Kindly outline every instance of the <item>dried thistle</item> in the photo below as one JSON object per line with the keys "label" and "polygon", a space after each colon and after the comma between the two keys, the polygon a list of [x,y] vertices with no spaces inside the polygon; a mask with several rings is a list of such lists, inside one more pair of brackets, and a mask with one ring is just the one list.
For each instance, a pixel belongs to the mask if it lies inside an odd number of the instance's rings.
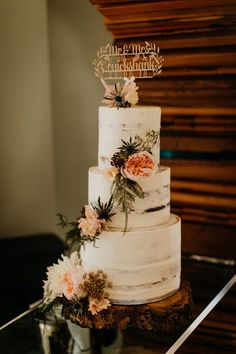
{"label": "dried thistle", "polygon": [[111,196],[109,200],[110,201],[103,203],[102,203],[100,198],[99,196],[97,205],[93,205],[94,210],[96,211],[98,215],[98,219],[104,219],[107,221],[111,221],[112,216],[116,214],[114,213],[112,213],[113,204],[113,200]]}
{"label": "dried thistle", "polygon": [[127,141],[121,140],[123,144],[122,145],[122,146],[118,148],[119,152],[126,158],[127,158],[131,155],[135,153],[140,151],[140,143],[137,139],[136,136],[134,140],[133,140],[131,136],[130,139]]}

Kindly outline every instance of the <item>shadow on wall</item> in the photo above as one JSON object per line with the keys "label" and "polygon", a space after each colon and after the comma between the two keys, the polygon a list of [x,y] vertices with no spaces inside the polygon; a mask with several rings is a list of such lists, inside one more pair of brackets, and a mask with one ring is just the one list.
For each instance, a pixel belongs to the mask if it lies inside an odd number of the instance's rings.
{"label": "shadow on wall", "polygon": [[104,94],[104,90],[99,80],[95,77],[93,63],[98,48],[103,44],[113,41],[111,34],[106,29],[101,15],[89,0],[80,1],[76,0],[49,0],[48,4],[49,18],[49,36],[51,69],[52,105],[54,141],[57,211],[67,215],[71,219],[75,219],[83,205],[87,203],[88,177],[88,168],[97,164],[98,126],[98,107],[101,103]]}

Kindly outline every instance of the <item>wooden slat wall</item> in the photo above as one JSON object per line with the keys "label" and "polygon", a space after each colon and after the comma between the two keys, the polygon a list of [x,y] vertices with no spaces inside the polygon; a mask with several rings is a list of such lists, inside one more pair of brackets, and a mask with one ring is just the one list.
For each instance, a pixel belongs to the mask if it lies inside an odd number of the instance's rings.
{"label": "wooden slat wall", "polygon": [[158,105],[162,107],[162,136],[161,141],[162,163],[172,167],[172,211],[180,215],[183,221],[183,250],[218,257],[235,257],[236,253],[236,88],[236,0],[168,0],[162,1],[92,0],[103,15],[106,26],[113,34],[115,44],[120,45],[127,43],[142,43],[146,40],[157,43],[164,58],[163,72],[157,79],[137,81],[140,88],[140,100],[142,104]]}

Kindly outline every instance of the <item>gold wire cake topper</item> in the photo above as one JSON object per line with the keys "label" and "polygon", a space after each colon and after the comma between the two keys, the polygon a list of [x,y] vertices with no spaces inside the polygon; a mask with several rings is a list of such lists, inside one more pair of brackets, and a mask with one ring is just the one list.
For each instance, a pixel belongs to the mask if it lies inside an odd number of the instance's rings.
{"label": "gold wire cake topper", "polygon": [[137,44],[126,44],[121,47],[109,44],[100,47],[97,52],[97,56],[93,63],[95,67],[95,75],[100,78],[104,86],[105,81],[112,80],[118,80],[126,78],[134,77],[138,79],[154,78],[153,77],[160,74],[162,70],[163,57],[159,55],[159,48],[156,44],[145,41],[145,45]]}

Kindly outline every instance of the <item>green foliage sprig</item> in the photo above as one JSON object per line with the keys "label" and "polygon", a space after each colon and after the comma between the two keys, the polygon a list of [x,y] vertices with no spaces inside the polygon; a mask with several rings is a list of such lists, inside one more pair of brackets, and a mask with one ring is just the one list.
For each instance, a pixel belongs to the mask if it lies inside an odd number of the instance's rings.
{"label": "green foliage sprig", "polygon": [[71,311],[77,315],[81,315],[80,316],[87,312],[88,307],[89,305],[89,301],[87,297],[86,298],[78,299],[78,297],[74,296],[75,297],[70,300],[68,300],[64,297],[62,298],[61,305],[62,303],[62,308],[61,315],[64,317],[66,317],[66,313],[70,313]]}
{"label": "green foliage sprig", "polygon": [[76,297],[75,295],[71,300],[69,300],[64,296],[60,297],[57,297],[52,301],[49,303],[45,303],[41,305],[40,312],[45,316],[49,315],[53,317],[57,320],[57,315],[58,317],[57,310],[61,311],[60,312],[60,315],[65,318],[66,317],[66,313],[68,313],[72,311],[76,314],[78,315],[82,315],[87,312],[89,304],[88,296],[84,298],[78,299],[77,295]]}
{"label": "green foliage sprig", "polygon": [[154,130],[150,130],[146,132],[145,137],[144,139],[139,136],[136,136],[135,139],[136,145],[137,143],[139,147],[139,151],[147,151],[152,154],[152,150],[154,146],[158,143],[159,137],[159,132]]}
{"label": "green foliage sprig", "polygon": [[124,231],[128,230],[127,229],[128,219],[128,215],[133,209],[133,204],[135,201],[136,197],[140,198],[144,198],[144,193],[141,188],[137,182],[124,177],[120,172],[119,174],[117,174],[112,184],[111,190],[112,196],[113,201],[117,203],[117,205],[121,207],[121,211],[125,213],[125,224]]}
{"label": "green foliage sprig", "polygon": [[[76,221],[69,221],[67,217],[64,215],[60,213],[57,214],[57,215],[59,219],[58,225],[69,230],[65,232],[65,242],[66,246],[68,249],[72,249],[75,244],[78,245],[79,249],[87,243],[91,243],[95,244],[95,242],[97,238],[97,236],[86,236],[82,234],[81,230],[78,226],[78,223],[79,219]],[[83,215],[83,211],[81,211],[82,216]]]}

